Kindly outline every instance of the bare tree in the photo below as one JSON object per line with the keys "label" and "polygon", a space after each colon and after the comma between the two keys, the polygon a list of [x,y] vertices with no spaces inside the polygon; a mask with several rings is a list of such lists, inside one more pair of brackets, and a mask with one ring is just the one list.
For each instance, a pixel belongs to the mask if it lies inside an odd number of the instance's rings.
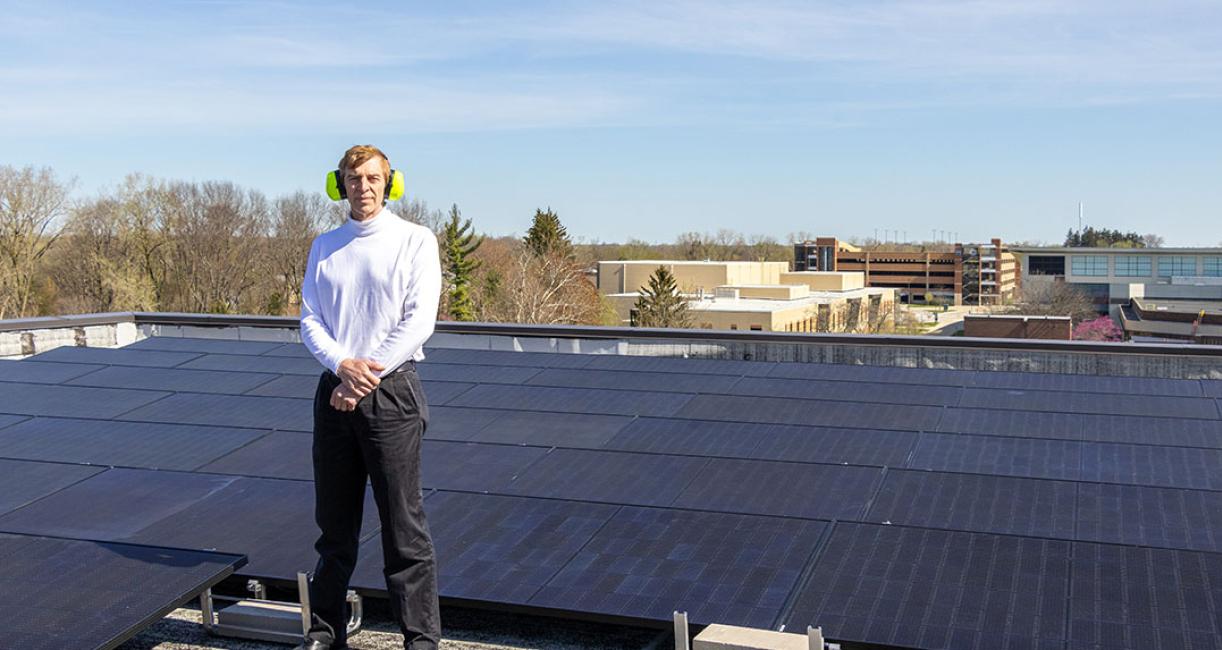
{"label": "bare tree", "polygon": [[1040,316],[1070,316],[1075,323],[1097,316],[1097,311],[1088,295],[1070,284],[1062,281],[1033,281],[1026,279],[1014,302],[1009,309],[1009,313]]}
{"label": "bare tree", "polygon": [[309,249],[312,242],[320,233],[336,224],[337,211],[317,193],[299,191],[291,195],[277,199],[271,214],[271,235],[266,258],[270,273],[268,279],[275,286],[268,299],[267,312],[289,315],[296,314],[300,307],[301,290]]}
{"label": "bare tree", "polygon": [[[582,269],[572,261],[557,255],[535,255],[523,246],[518,246],[509,256],[498,255],[507,266],[503,268],[489,268],[488,257],[484,257],[484,285],[481,290],[481,297],[489,300],[480,306],[481,318],[488,321],[530,324],[598,324],[606,319],[606,308],[597,290],[586,277]],[[488,287],[487,280],[495,277],[495,287]]]}
{"label": "bare tree", "polygon": [[41,261],[60,235],[58,227],[67,207],[67,197],[71,183],[59,180],[50,168],[37,169],[30,167],[19,169],[5,165],[0,167],[0,319],[27,316],[31,311],[35,282]]}
{"label": "bare tree", "polygon": [[174,245],[169,256],[176,273],[173,302],[162,307],[191,312],[237,313],[244,309],[258,309],[252,302],[252,290],[257,286],[266,270],[256,263],[265,249],[269,212],[268,202],[261,193],[245,190],[229,182],[206,182],[198,184],[176,183],[170,186],[173,202],[167,221]]}
{"label": "bare tree", "polygon": [[430,210],[426,202],[419,199],[409,199],[403,198],[396,201],[388,203],[387,207],[391,212],[408,221],[427,227],[438,235],[444,227],[446,216],[441,210]]}
{"label": "bare tree", "polygon": [[165,240],[161,230],[162,209],[166,198],[162,187],[141,176],[129,176],[118,189],[81,203],[72,210],[51,271],[59,292],[59,309],[75,312],[106,311],[153,311],[159,309],[160,293],[166,271],[164,258]]}
{"label": "bare tree", "polygon": [[1165,243],[1165,239],[1163,236],[1153,233],[1149,233],[1141,236],[1141,241],[1144,247],[1149,248],[1162,248]]}

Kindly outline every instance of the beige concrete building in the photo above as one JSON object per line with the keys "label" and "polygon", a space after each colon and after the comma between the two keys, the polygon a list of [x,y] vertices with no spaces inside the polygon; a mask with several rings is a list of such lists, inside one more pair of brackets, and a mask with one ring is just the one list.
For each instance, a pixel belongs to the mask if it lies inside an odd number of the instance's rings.
{"label": "beige concrete building", "polygon": [[896,291],[888,288],[866,288],[863,273],[844,272],[790,272],[786,262],[695,262],[660,260],[608,261],[599,263],[597,283],[600,292],[610,300],[623,323],[633,323],[633,308],[643,288],[657,268],[665,267],[674,275],[680,290],[688,299],[692,327],[708,329],[783,332],[870,332],[894,318]]}

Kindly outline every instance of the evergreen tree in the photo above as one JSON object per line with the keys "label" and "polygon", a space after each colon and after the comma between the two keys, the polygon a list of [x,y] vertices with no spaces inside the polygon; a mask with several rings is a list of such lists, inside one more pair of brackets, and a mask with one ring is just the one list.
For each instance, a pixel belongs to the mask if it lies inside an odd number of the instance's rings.
{"label": "evergreen tree", "polygon": [[641,294],[635,304],[636,317],[634,324],[641,327],[688,327],[690,322],[690,314],[687,303],[678,290],[673,274],[664,267],[658,267],[649,279],[648,286],[641,288]]}
{"label": "evergreen tree", "polygon": [[571,260],[574,256],[573,246],[565,228],[560,222],[559,217],[549,207],[546,211],[537,209],[531,226],[523,240],[525,245],[532,254],[538,257],[551,256],[553,255]]}
{"label": "evergreen tree", "polygon": [[475,306],[472,296],[472,283],[474,271],[479,267],[479,261],[473,258],[473,254],[483,242],[483,238],[475,236],[470,219],[463,220],[456,204],[451,207],[448,220],[444,225],[442,232],[441,252],[443,259],[443,275],[448,288],[448,314],[456,321],[475,321]]}

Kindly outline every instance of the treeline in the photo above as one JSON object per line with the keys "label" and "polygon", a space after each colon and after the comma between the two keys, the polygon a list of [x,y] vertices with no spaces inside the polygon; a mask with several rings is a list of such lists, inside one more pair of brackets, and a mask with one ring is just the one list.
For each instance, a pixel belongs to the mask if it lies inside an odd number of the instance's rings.
{"label": "treeline", "polygon": [[[119,187],[74,201],[69,199],[71,184],[46,168],[0,166],[0,319],[45,315],[118,311],[147,311],[240,314],[298,315],[301,286],[310,242],[320,233],[344,222],[347,204],[327,202],[320,194],[300,192],[272,199],[258,191],[227,182],[181,182],[131,175]],[[526,237],[486,239],[475,235],[471,221],[463,218],[456,204],[447,214],[416,201],[401,200],[387,206],[402,218],[430,227],[439,238],[445,284],[440,318],[497,322],[597,324],[611,321],[613,314],[600,298],[557,215],[549,210],[536,212]]]}
{"label": "treeline", "polygon": [[1141,235],[1135,232],[1124,232],[1112,229],[1087,226],[1079,230],[1069,229],[1063,246],[1068,247],[1134,248],[1158,248],[1163,246],[1164,238],[1156,234],[1149,234]]}

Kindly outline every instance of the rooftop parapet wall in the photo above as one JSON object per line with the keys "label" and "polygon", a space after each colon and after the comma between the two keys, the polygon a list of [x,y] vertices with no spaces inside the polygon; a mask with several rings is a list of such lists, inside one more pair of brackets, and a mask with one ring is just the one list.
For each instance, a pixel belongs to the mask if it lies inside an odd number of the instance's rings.
{"label": "rooftop parapet wall", "polygon": [[[572,353],[634,355],[952,369],[1186,379],[1222,379],[1222,346],[1185,344],[1150,344],[876,335],[773,333],[574,326],[550,326],[441,322],[429,343],[432,347]],[[131,312],[0,321],[0,357],[16,358],[65,345],[114,347],[155,335],[293,342],[299,341],[296,318]]]}

